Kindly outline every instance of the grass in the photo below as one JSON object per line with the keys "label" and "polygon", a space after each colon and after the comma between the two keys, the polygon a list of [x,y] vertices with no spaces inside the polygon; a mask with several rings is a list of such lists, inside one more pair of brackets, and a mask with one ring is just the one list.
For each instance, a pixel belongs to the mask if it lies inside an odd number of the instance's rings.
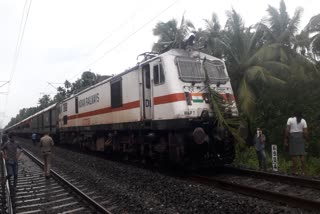
{"label": "grass", "polygon": [[[257,157],[255,149],[253,146],[249,146],[242,144],[237,144],[236,147],[236,157],[234,161],[234,165],[254,169],[259,169],[259,166]],[[290,158],[287,153],[278,150],[278,170],[279,172],[288,173],[292,173],[292,162]],[[318,157],[314,157],[310,155],[306,155],[307,167],[307,171],[309,176],[319,176],[320,174],[320,158]],[[271,147],[270,149],[266,149],[267,166],[269,170],[272,170],[272,166]]]}

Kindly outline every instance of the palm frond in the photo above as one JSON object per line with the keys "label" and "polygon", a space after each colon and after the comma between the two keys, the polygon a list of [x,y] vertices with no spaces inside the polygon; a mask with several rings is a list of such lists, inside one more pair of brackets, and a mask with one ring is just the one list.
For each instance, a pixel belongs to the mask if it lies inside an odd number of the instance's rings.
{"label": "palm frond", "polygon": [[220,44],[224,46],[227,52],[229,52],[229,53],[236,62],[238,64],[240,64],[240,60],[236,54],[233,50],[232,46],[231,48],[229,41],[228,43],[228,37],[224,36],[219,37],[221,38],[217,38],[217,40]]}
{"label": "palm frond", "polygon": [[287,27],[287,26],[289,22],[289,17],[287,12],[286,7],[284,0],[281,0],[280,3],[279,13],[280,17],[279,21],[281,29],[280,30],[280,34],[279,34],[280,36],[282,31],[283,33]]}
{"label": "palm frond", "polygon": [[[273,43],[275,44],[265,45],[260,48],[254,53],[252,53],[251,57],[247,60],[247,64],[250,65],[258,63],[262,63],[264,61],[268,61],[275,60],[278,58],[282,57],[286,59],[287,59],[287,56],[281,56],[281,52],[282,45],[278,43]],[[284,54],[286,55],[285,51]]]}
{"label": "palm frond", "polygon": [[271,29],[272,28],[269,28],[266,24],[262,23],[260,23],[259,26],[259,30],[263,31],[264,33],[264,37],[266,37],[270,38],[271,41],[275,41],[276,39],[276,38]]}
{"label": "palm frond", "polygon": [[290,67],[286,64],[282,63],[278,61],[274,61],[273,60],[269,61],[265,61],[260,64],[265,68],[266,68],[271,72],[274,74],[276,74],[280,72],[285,72],[283,73],[289,74],[290,70]]}
{"label": "palm frond", "polygon": [[280,55],[280,58],[279,56],[280,62],[286,62],[290,59],[289,58],[286,52],[283,48],[280,48],[280,53],[279,51]]}
{"label": "palm frond", "polygon": [[227,129],[237,141],[241,143],[245,143],[244,139],[240,136],[239,130],[238,127],[239,127],[241,122],[239,117],[235,117],[231,118],[225,117],[225,107],[223,103],[223,99],[219,93],[210,87],[210,83],[208,73],[205,66],[203,66],[203,68],[205,73],[206,81],[205,79],[205,84],[211,98],[210,101],[210,106],[213,111],[218,127],[223,127]]}
{"label": "palm frond", "polygon": [[254,93],[252,89],[248,83],[247,82],[245,78],[244,77],[240,83],[240,84],[238,92],[238,99],[240,103],[240,107],[242,111],[247,117],[251,118],[253,115],[255,111],[255,102],[256,98]]}
{"label": "palm frond", "polygon": [[282,85],[286,83],[286,82],[276,77],[269,71],[263,67],[259,66],[252,66],[245,71],[245,76],[248,81],[255,82],[258,80],[271,85]]}
{"label": "palm frond", "polygon": [[288,24],[287,28],[292,34],[296,33],[296,32],[298,29],[299,23],[300,25],[301,17],[303,12],[303,8],[299,7],[295,10],[294,16],[290,19],[289,26]]}
{"label": "palm frond", "polygon": [[280,34],[279,32],[281,32],[281,28],[280,15],[276,8],[269,5],[267,11],[269,14],[269,18],[268,20],[270,24],[270,28],[274,35],[275,34],[277,34],[273,37],[278,37],[276,36]]}
{"label": "palm frond", "polygon": [[221,28],[217,14],[213,13],[212,16],[211,20],[205,19],[204,19],[207,32],[212,33],[219,33]]}

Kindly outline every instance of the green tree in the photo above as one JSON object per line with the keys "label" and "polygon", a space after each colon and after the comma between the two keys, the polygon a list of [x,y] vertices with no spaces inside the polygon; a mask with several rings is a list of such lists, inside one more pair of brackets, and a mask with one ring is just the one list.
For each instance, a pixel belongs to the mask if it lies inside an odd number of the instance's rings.
{"label": "green tree", "polygon": [[267,40],[271,43],[276,43],[281,44],[284,46],[291,47],[292,45],[295,41],[295,35],[298,31],[298,28],[303,10],[303,9],[299,7],[299,8],[296,9],[292,18],[289,17],[284,0],[281,0],[279,10],[276,9],[276,8],[269,5],[267,11],[269,13],[269,17],[267,20],[267,24],[264,28],[266,35]]}
{"label": "green tree", "polygon": [[253,118],[255,111],[256,97],[260,96],[258,87],[264,84],[284,84],[285,82],[279,74],[282,71],[288,71],[289,67],[285,64],[277,60],[278,56],[274,46],[270,45],[266,45],[261,41],[264,35],[260,24],[253,27],[245,28],[241,16],[234,10],[232,10],[227,12],[227,17],[228,17],[225,28],[220,40],[224,47],[225,58],[227,62],[229,73],[231,77],[232,84],[236,92],[239,107],[242,113],[248,118]]}
{"label": "green tree", "polygon": [[96,74],[90,71],[86,71],[82,73],[81,78],[76,80],[75,82],[71,84],[71,86],[70,93],[67,89],[67,95],[75,94],[97,83],[97,78]]}
{"label": "green tree", "polygon": [[153,35],[154,35],[159,37],[158,41],[154,44],[152,49],[155,53],[156,52],[162,53],[174,48],[181,48],[185,45],[184,42],[187,36],[192,32],[194,32],[194,27],[192,23],[184,18],[184,15],[182,18],[179,27],[177,20],[173,19],[165,23],[163,22],[158,22],[153,30]]}
{"label": "green tree", "polygon": [[51,105],[52,103],[52,99],[51,101],[50,95],[44,95],[38,100],[39,108],[40,110],[45,108]]}
{"label": "green tree", "polygon": [[218,17],[214,12],[210,20],[206,19],[204,20],[206,25],[206,30],[202,32],[203,31],[199,30],[198,31],[196,35],[196,41],[199,47],[204,47],[203,51],[218,58],[222,58],[223,56],[223,46],[220,41],[223,32],[219,21]]}

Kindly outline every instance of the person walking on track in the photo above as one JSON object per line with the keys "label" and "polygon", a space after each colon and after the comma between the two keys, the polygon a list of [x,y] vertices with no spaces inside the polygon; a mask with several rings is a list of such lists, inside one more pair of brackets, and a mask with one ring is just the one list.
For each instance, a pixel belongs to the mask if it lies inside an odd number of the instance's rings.
{"label": "person walking on track", "polygon": [[54,142],[52,138],[50,137],[48,133],[46,133],[40,140],[40,146],[44,162],[44,173],[46,178],[48,178],[50,177],[51,159],[52,152],[54,144]]}
{"label": "person walking on track", "polygon": [[33,144],[36,145],[37,135],[35,132],[33,132],[31,137],[32,139]]}
{"label": "person walking on track", "polygon": [[[14,137],[12,133],[9,133],[8,137],[9,139],[9,141],[5,143],[2,147],[4,158],[6,161],[7,175],[7,179],[8,179],[11,191],[15,192],[15,188],[17,184],[18,174],[18,161],[20,158],[20,157],[22,150],[21,146],[14,140]],[[12,186],[11,178],[13,175],[13,180],[14,182]]]}

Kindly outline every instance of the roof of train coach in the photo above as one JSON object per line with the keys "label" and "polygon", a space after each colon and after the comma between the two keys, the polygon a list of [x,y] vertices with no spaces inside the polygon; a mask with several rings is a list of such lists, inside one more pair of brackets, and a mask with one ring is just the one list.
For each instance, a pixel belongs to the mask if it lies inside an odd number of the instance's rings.
{"label": "roof of train coach", "polygon": [[[153,57],[147,60],[141,61],[143,62],[138,62],[135,66],[124,71],[118,74],[104,80],[79,92],[65,99],[60,102],[61,103],[65,102],[83,93],[101,85],[111,81],[112,80],[120,77],[138,68],[138,67],[147,63],[154,60],[154,59],[170,55],[173,56],[186,56],[184,57],[190,56],[190,51],[185,50],[181,49],[172,49],[168,51],[159,55]],[[5,129],[9,129],[14,127],[44,112],[49,110],[57,105],[57,103],[54,104],[38,112],[19,122]],[[199,56],[205,57],[209,59],[221,61],[223,62],[224,61],[220,59],[210,55],[204,53],[199,51],[192,51],[192,54],[193,52],[195,57],[198,53],[198,57]]]}
{"label": "roof of train coach", "polygon": [[40,114],[49,110],[50,110],[50,109],[55,107],[57,103],[56,103],[54,104],[53,104],[49,106],[44,109],[41,110],[30,116],[15,124],[5,129],[6,130],[13,128],[16,126],[17,126],[30,119]]}
{"label": "roof of train coach", "polygon": [[60,102],[61,103],[65,102],[81,94],[94,88],[104,84],[111,81],[112,80],[120,77],[136,69],[140,66],[146,63],[155,59],[155,58],[159,58],[160,54],[159,56],[154,57],[151,59],[144,61],[140,63],[139,63],[133,67],[126,70],[118,74],[111,76],[111,77],[104,80],[83,90],[77,93],[78,94],[73,94],[73,95],[65,99]]}
{"label": "roof of train coach", "polygon": [[[147,60],[141,61],[143,62],[138,62],[138,64],[133,67],[126,70],[118,74],[111,76],[111,77],[104,80],[81,91],[76,94],[74,94],[71,96],[65,99],[60,102],[61,103],[65,102],[81,94],[94,88],[104,84],[111,81],[112,80],[120,77],[138,68],[138,67],[147,63],[154,60],[154,59],[170,55],[173,56],[186,56],[184,57],[190,56],[190,51],[189,51],[182,49],[172,49],[168,51],[159,55],[153,57]],[[191,51],[194,53],[198,53],[202,56],[212,60],[217,60],[223,62],[225,61],[210,55],[203,53],[199,51]]]}

